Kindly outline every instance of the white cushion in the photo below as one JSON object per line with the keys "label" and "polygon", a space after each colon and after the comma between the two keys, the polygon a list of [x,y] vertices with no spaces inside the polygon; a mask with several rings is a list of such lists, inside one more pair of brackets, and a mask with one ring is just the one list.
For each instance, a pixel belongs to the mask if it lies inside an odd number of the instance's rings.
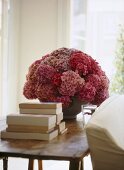
{"label": "white cushion", "polygon": [[91,155],[93,166],[95,170],[108,170],[111,168],[114,170],[123,170],[124,168],[124,95],[114,95],[116,96],[112,96],[105,101],[101,105],[93,114],[91,118],[85,127],[89,145],[91,151]]}

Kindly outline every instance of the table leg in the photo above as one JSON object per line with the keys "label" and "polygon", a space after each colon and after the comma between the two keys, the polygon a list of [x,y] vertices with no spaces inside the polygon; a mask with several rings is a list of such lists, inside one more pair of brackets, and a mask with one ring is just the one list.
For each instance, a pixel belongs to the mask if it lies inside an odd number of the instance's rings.
{"label": "table leg", "polygon": [[81,165],[80,170],[83,170],[84,169],[83,158],[81,161]]}
{"label": "table leg", "polygon": [[73,160],[71,162],[70,160],[69,170],[83,170],[81,167],[81,163],[82,165],[81,161],[77,161]]}
{"label": "table leg", "polygon": [[42,160],[38,160],[38,170],[43,170]]}
{"label": "table leg", "polygon": [[28,168],[28,170],[33,170],[34,166],[34,159],[29,159]]}
{"label": "table leg", "polygon": [[3,170],[7,170],[8,168],[8,157],[4,157],[3,160]]}

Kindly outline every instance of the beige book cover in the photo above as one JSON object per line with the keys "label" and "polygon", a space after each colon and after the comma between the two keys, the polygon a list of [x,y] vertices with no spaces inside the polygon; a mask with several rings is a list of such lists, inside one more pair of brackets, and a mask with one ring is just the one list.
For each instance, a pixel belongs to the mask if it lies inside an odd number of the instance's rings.
{"label": "beige book cover", "polygon": [[63,119],[63,111],[62,113],[56,114],[56,120],[57,124],[61,124],[60,123]]}
{"label": "beige book cover", "polygon": [[19,108],[26,109],[54,109],[62,107],[62,103],[58,102],[48,102],[34,103],[28,102],[30,103],[26,102],[28,103],[21,103],[19,104]]}
{"label": "beige book cover", "polygon": [[[52,115],[56,115],[56,124],[59,124],[63,119],[63,112],[62,112],[55,114],[50,114]],[[49,114],[37,113],[31,113],[30,114],[35,115],[47,115]],[[30,113],[23,113],[24,114],[28,114]]]}
{"label": "beige book cover", "polygon": [[20,133],[16,132],[8,132],[4,130],[5,131],[1,131],[1,138],[4,139],[24,139],[39,140],[51,140],[56,137],[58,136],[58,130],[55,130],[49,133],[30,133],[18,132]]}
{"label": "beige book cover", "polygon": [[25,125],[40,126],[46,126],[51,127],[51,126],[55,127],[56,123],[56,115],[41,115],[25,114],[11,114],[7,116],[7,124],[10,125]]}
{"label": "beige book cover", "polygon": [[48,133],[54,130],[54,126],[53,128],[54,125],[51,125],[51,127],[49,126],[50,127],[46,126],[39,126],[25,125],[8,125],[8,127],[6,129],[7,132],[19,132],[34,133]]}
{"label": "beige book cover", "polygon": [[58,128],[58,132],[60,135],[66,133],[68,129],[67,127],[66,129],[66,125],[65,121],[63,121],[59,123],[56,127],[57,130]]}
{"label": "beige book cover", "polygon": [[57,126],[56,126],[58,130],[59,133],[65,129],[66,128],[65,123],[65,121],[60,122]]}
{"label": "beige book cover", "polygon": [[27,108],[29,109],[25,108],[27,109],[23,108],[20,108],[19,111],[20,113],[25,114],[57,114],[62,113],[62,107],[58,107],[60,108],[52,109],[35,109]]}

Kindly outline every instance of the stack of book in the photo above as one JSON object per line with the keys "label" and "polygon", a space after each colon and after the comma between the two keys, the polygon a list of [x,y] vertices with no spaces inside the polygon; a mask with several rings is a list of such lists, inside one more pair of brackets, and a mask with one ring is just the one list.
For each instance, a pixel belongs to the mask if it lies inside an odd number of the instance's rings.
{"label": "stack of book", "polygon": [[52,103],[44,102],[42,103],[20,103],[19,106],[19,114],[12,114],[8,115],[6,120],[7,126],[6,130],[2,131],[1,134],[1,138],[22,139],[27,139],[46,140],[51,140],[60,134],[66,133],[67,129],[65,125],[65,121],[63,121],[62,104],[63,103]]}

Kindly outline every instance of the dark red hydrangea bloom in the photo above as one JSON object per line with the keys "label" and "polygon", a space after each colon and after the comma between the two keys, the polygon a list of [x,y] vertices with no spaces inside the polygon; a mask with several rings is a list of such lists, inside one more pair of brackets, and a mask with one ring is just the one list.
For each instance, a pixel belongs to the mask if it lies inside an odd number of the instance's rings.
{"label": "dark red hydrangea bloom", "polygon": [[56,74],[56,70],[52,67],[48,65],[42,64],[41,63],[35,72],[35,77],[36,77],[39,84],[46,84],[44,83],[49,84],[47,83],[51,82],[52,77]]}
{"label": "dark red hydrangea bloom", "polygon": [[62,97],[58,97],[54,100],[57,102],[59,102],[63,103],[64,107],[69,107],[69,106],[71,102],[71,100],[69,96],[60,96]]}
{"label": "dark red hydrangea bloom", "polygon": [[93,74],[91,74],[86,77],[86,82],[90,83],[91,85],[97,89],[98,89],[101,84],[101,77],[97,76],[99,75]]}
{"label": "dark red hydrangea bloom", "polygon": [[[91,62],[89,56],[84,53],[80,51],[81,52],[73,52],[71,57],[70,60],[70,65],[72,69],[72,70],[76,71],[74,70],[78,70],[80,74],[81,73],[83,75],[84,75],[88,74],[88,70],[89,71],[91,66]],[[82,67],[82,70],[79,68]]]}
{"label": "dark red hydrangea bloom", "polygon": [[27,99],[36,99],[37,97],[36,93],[35,95],[36,89],[36,84],[32,83],[31,81],[27,81],[24,85],[23,94]]}
{"label": "dark red hydrangea bloom", "polygon": [[109,97],[108,89],[101,89],[99,90],[98,90],[92,103],[99,106],[101,103]]}
{"label": "dark red hydrangea bloom", "polygon": [[27,81],[29,81],[36,82],[36,78],[37,79],[35,75],[35,73],[41,62],[41,58],[40,60],[36,60],[34,63],[33,62],[29,68],[29,71],[27,75],[26,76]]}
{"label": "dark red hydrangea bloom", "polygon": [[69,107],[71,103],[74,99],[76,99],[81,102],[94,104],[99,105],[109,96],[108,91],[109,85],[109,81],[105,73],[101,68],[98,62],[88,55],[79,50],[75,49],[64,48],[60,48],[44,56],[40,59],[35,61],[29,68],[28,74],[26,76],[26,82],[24,85],[23,92],[24,96],[28,99],[38,99],[39,101],[43,101],[48,102],[46,101],[62,102],[64,107]]}
{"label": "dark red hydrangea bloom", "polygon": [[94,86],[91,85],[93,84],[87,83],[86,83],[80,92],[78,96],[79,100],[82,100],[85,104],[86,100],[88,104],[89,103],[93,101],[94,101],[95,93],[96,95],[96,90]]}
{"label": "dark red hydrangea bloom", "polygon": [[62,82],[61,78],[62,74],[58,73],[57,73],[53,75],[52,80],[52,84],[56,86],[60,86],[61,82]]}

